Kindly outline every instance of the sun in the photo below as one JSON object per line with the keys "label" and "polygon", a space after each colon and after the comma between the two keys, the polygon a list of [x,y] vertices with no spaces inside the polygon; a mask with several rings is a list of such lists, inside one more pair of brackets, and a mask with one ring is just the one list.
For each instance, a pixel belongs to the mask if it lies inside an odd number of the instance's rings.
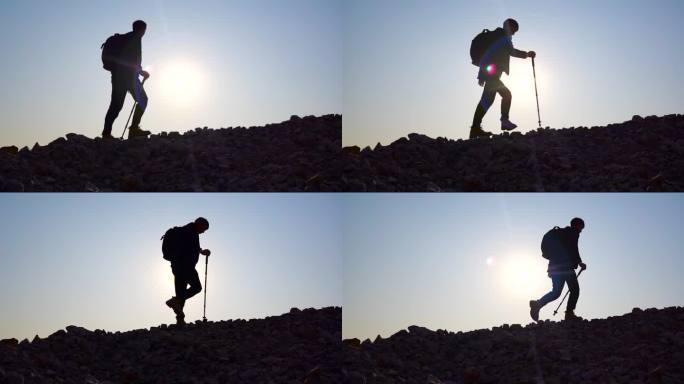
{"label": "sun", "polygon": [[157,79],[162,98],[175,106],[185,107],[197,105],[201,102],[205,93],[206,83],[205,73],[198,64],[191,60],[171,60],[166,64],[159,66],[158,70]]}
{"label": "sun", "polygon": [[537,296],[543,293],[545,289],[549,288],[549,280],[546,274],[545,264],[540,262],[539,258],[532,255],[520,254],[513,254],[498,261],[497,266],[497,278],[499,287],[508,295],[517,298],[529,298]]}

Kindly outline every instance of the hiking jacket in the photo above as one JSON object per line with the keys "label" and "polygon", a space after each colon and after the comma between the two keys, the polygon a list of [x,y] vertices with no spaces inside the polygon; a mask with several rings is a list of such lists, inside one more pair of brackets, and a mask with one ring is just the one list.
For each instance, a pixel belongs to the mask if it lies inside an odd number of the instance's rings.
{"label": "hiking jacket", "polygon": [[559,273],[565,273],[574,271],[582,261],[578,248],[578,241],[580,232],[573,228],[569,226],[561,229],[560,237],[562,253],[561,251],[555,259],[549,261],[547,272],[550,274]]}
{"label": "hiking jacket", "polygon": [[516,49],[513,47],[512,36],[508,36],[503,28],[498,28],[492,32],[498,35],[497,36],[492,45],[487,49],[480,62],[480,69],[478,77],[480,79],[487,79],[486,67],[491,64],[496,65],[496,74],[504,73],[509,74],[510,57],[527,58],[527,52]]}
{"label": "hiking jacket", "polygon": [[201,249],[199,241],[199,235],[195,227],[195,223],[192,222],[182,227],[178,239],[178,249],[172,264],[173,267],[188,268],[194,268],[198,262]]}
{"label": "hiking jacket", "polygon": [[118,64],[116,70],[118,72],[128,73],[128,72],[136,74],[142,70],[142,41],[141,43],[142,38],[136,35],[134,30],[123,35],[126,41],[118,58]]}

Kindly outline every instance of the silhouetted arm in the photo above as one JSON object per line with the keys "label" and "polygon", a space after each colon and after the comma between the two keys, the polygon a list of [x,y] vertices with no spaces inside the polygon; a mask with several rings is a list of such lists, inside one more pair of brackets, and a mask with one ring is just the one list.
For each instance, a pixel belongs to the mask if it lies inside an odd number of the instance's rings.
{"label": "silhouetted arm", "polygon": [[582,263],[582,261],[578,248],[579,233],[573,231],[571,238],[570,249],[571,256],[573,261],[573,265],[577,265],[581,263]]}
{"label": "silhouetted arm", "polygon": [[528,53],[525,51],[523,51],[513,48],[511,51],[510,55],[514,57],[520,58],[524,59],[528,57]]}

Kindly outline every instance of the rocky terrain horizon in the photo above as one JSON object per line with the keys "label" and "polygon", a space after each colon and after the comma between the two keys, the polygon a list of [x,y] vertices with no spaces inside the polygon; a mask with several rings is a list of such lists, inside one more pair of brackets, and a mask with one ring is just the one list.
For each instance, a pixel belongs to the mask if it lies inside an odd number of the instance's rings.
{"label": "rocky terrain horizon", "polygon": [[138,191],[159,192],[300,191],[325,189],[319,177],[340,153],[342,132],[342,115],[325,115],[304,117],[294,116],[284,122],[257,127],[234,127],[217,129],[199,128],[185,132],[162,132],[148,137],[129,140],[106,140],[70,133],[43,146],[35,144],[33,148],[10,146],[0,148],[0,191],[103,192],[134,192]]}
{"label": "rocky terrain horizon", "polygon": [[523,326],[519,324],[505,324],[499,327],[465,332],[434,331],[418,326],[411,326],[387,338],[378,337],[374,340],[345,339],[344,365],[350,383],[415,383],[438,384],[487,383],[547,384],[576,383],[684,383],[684,307],[670,307],[661,309],[650,308],[645,310],[635,308],[629,313],[604,319],[552,322],[548,320]]}
{"label": "rocky terrain horizon", "polygon": [[334,168],[340,171],[338,188],[343,191],[422,192],[454,191],[459,192],[517,191],[544,192],[582,192],[601,191],[605,192],[684,191],[684,115],[673,114],[665,116],[635,116],[629,121],[601,126],[552,129],[548,127],[527,132],[508,132],[486,139],[465,140],[435,139],[415,132],[388,145],[377,144],[374,148],[353,146],[344,148],[345,155]]}
{"label": "rocky terrain horizon", "polygon": [[0,340],[0,384],[93,384],[138,383],[182,384],[195,383],[217,384],[228,383],[305,383],[309,384],[335,382],[340,382],[340,364],[342,319],[340,306],[318,309],[292,309],[286,314],[261,319],[216,321],[190,323],[183,327],[163,324],[149,328],[122,332],[91,331],[77,326],[69,326],[45,338],[36,337],[32,341],[11,339]]}
{"label": "rocky terrain horizon", "polygon": [[684,115],[672,114],[664,116],[635,116],[627,122],[592,127],[546,128],[522,133],[514,131],[487,139],[455,140],[412,133],[388,145],[360,148],[356,146],[342,147],[342,115],[292,117],[287,121],[262,127],[210,129],[206,127],[183,133],[173,132],[153,135],[147,139],[105,141],[71,133],[44,146],[0,148],[0,191],[107,192],[163,191],[226,192],[238,191],[347,192],[473,192],[535,191],[540,192],[684,192]]}

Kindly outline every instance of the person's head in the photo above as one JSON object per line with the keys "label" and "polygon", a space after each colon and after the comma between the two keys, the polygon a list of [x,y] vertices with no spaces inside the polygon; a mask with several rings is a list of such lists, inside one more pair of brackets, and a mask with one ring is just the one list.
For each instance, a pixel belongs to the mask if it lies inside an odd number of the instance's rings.
{"label": "person's head", "polygon": [[134,21],[132,26],[135,33],[141,37],[145,34],[147,26],[145,22],[141,20],[137,20],[135,21]]}
{"label": "person's head", "polygon": [[208,220],[202,217],[199,217],[194,221],[195,227],[199,235],[203,233],[209,228],[209,224]]}
{"label": "person's head", "polygon": [[507,35],[512,36],[519,30],[519,26],[517,21],[511,18],[508,19],[503,22],[503,29],[506,31]]}
{"label": "person's head", "polygon": [[570,226],[575,229],[579,232],[581,232],[585,226],[585,225],[584,221],[580,218],[576,218],[573,218],[570,223]]}

